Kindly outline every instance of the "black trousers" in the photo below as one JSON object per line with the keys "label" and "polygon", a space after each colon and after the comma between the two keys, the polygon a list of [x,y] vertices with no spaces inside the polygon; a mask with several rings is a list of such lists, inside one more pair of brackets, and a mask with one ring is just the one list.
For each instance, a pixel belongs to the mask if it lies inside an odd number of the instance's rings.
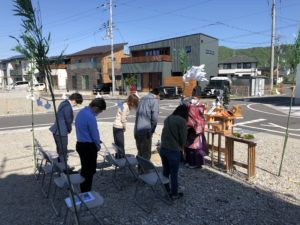
{"label": "black trousers", "polygon": [[[122,150],[125,155],[124,142],[124,129],[118,128],[113,127],[113,135],[115,144]],[[118,153],[116,153],[116,158],[119,158],[124,157],[122,153],[121,155],[118,151]]]}
{"label": "black trousers", "polygon": [[85,179],[86,180],[82,183],[80,185],[81,192],[86,192],[91,191],[92,184],[93,180],[93,175],[94,175],[96,171],[97,159],[97,148],[95,144],[96,143],[82,142],[77,142],[76,145],[76,150],[78,153],[80,158],[81,164],[81,174]]}

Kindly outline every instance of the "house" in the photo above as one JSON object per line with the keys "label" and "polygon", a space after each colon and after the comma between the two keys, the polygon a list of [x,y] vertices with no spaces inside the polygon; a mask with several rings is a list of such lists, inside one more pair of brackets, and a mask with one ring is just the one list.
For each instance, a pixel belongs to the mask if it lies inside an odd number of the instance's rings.
{"label": "house", "polygon": [[219,76],[226,76],[230,77],[237,76],[241,77],[242,76],[255,76],[260,75],[260,71],[257,68],[258,60],[255,58],[242,55],[238,55],[240,56],[234,56],[223,61],[219,62],[218,67],[219,65],[219,73],[218,71]]}
{"label": "house", "polygon": [[242,55],[234,56],[223,61],[219,62],[219,72],[218,76],[225,76],[231,78],[232,84],[231,93],[240,95],[245,96],[261,96],[266,94],[265,90],[266,91],[269,87],[269,78],[265,77],[266,76],[261,76],[261,70],[257,69],[258,60],[255,58]]}
{"label": "house", "polygon": [[[24,81],[29,80],[29,75],[28,75],[30,71],[33,66],[24,56],[21,55],[15,56],[6,59],[2,59],[0,62],[0,87],[6,88],[5,87],[13,84],[14,82],[19,81]],[[38,72],[34,69],[34,73]]]}
{"label": "house", "polygon": [[[85,49],[81,51],[68,55],[67,72],[68,75],[67,86],[68,89],[79,90],[92,90],[95,84],[106,83],[111,83],[112,81],[111,72],[112,74],[111,61],[111,45],[105,45],[103,46],[97,46]],[[118,44],[114,44],[114,64],[116,83],[120,83],[121,77],[121,58],[125,57],[124,50],[124,46],[128,43],[120,43]]]}
{"label": "house", "polygon": [[218,39],[200,33],[178,37],[147,43],[131,46],[129,47],[130,53],[130,57],[121,59],[123,80],[130,74],[134,74],[136,77],[137,90],[145,92],[163,85],[169,85],[177,82],[178,85],[183,85],[182,78],[182,63],[180,63],[180,59],[185,58],[185,63],[187,67],[205,64],[205,69],[207,73],[207,76],[216,76],[218,73]]}
{"label": "house", "polygon": [[[34,65],[27,60],[24,56],[20,55],[18,56],[14,56],[0,61],[0,87],[4,88],[13,84],[18,81],[30,81],[30,77],[29,75]],[[49,57],[50,65],[53,84],[54,84],[54,88],[59,89],[66,89],[66,85],[67,75],[66,68],[65,64],[56,64],[57,57]],[[37,83],[41,80],[38,69],[33,69],[33,83]]]}

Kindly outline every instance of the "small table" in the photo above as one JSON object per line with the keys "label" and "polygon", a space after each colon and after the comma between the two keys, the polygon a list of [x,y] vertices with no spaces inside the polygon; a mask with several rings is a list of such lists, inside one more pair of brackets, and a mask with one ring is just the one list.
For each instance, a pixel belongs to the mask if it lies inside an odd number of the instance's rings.
{"label": "small table", "polygon": [[[255,177],[256,172],[255,172],[256,152],[256,142],[253,141],[235,137],[231,135],[225,135],[225,143],[228,153],[228,168],[229,172],[233,172],[233,165],[236,165],[244,168],[247,169],[247,178],[249,179]],[[234,160],[234,142],[236,142],[243,143],[247,145],[248,155],[247,164],[240,162]]]}

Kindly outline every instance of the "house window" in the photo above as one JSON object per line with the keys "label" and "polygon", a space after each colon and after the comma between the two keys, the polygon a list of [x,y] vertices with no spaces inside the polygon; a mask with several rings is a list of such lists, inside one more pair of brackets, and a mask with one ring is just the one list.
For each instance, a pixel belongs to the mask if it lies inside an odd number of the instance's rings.
{"label": "house window", "polygon": [[187,53],[191,53],[191,46],[185,46],[185,52]]}
{"label": "house window", "polygon": [[237,63],[237,68],[240,69],[242,68],[242,64],[241,63]]}
{"label": "house window", "polygon": [[243,63],[243,67],[244,69],[248,69],[251,68],[251,63]]}
{"label": "house window", "polygon": [[77,90],[77,79],[76,75],[73,75],[72,78],[72,89]]}
{"label": "house window", "polygon": [[229,63],[225,63],[227,64],[223,64],[223,69],[231,69],[231,64]]}
{"label": "house window", "polygon": [[82,90],[88,90],[89,88],[89,76],[87,75],[83,75],[81,76]]}
{"label": "house window", "polygon": [[206,53],[206,54],[213,55],[216,53],[212,50],[208,50],[207,48]]}

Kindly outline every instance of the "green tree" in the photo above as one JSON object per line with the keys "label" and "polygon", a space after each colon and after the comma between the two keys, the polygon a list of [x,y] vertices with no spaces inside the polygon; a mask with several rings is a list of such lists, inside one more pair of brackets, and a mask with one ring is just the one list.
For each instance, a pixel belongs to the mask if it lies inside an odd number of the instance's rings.
{"label": "green tree", "polygon": [[230,100],[230,95],[229,88],[225,86],[224,85],[223,100],[223,105],[225,109],[228,109]]}
{"label": "green tree", "polygon": [[296,70],[297,66],[300,62],[300,29],[298,32],[297,38],[296,36],[295,42],[290,48],[290,53],[288,59],[288,63],[291,69],[292,81],[295,82]]}
{"label": "green tree", "polygon": [[[42,30],[42,25],[39,7],[34,10],[31,0],[14,0],[14,5],[15,9],[13,11],[16,13],[13,15],[21,17],[21,25],[24,30],[19,39],[12,36],[19,44],[15,47],[15,50],[22,54],[30,61],[35,63],[37,69],[39,70],[41,81],[45,81],[48,80],[48,84],[52,99],[53,103],[56,121],[58,121],[57,113],[55,103],[55,99],[52,88],[50,62],[47,56],[49,51],[50,33],[44,38]],[[68,171],[67,176],[69,187],[69,191],[74,208],[75,214],[75,218],[76,224],[79,224],[77,209],[75,206],[74,192],[70,179]],[[61,137],[60,129],[58,124],[59,137]],[[64,161],[65,165],[68,165],[65,156]],[[32,125],[34,120],[32,117]],[[62,140],[59,141],[62,143]],[[35,146],[32,147],[35,149]],[[63,148],[63,146],[60,147]]]}
{"label": "green tree", "polygon": [[13,37],[18,43],[14,50],[22,54],[29,60],[33,59],[39,72],[40,78],[40,82],[45,82],[47,74],[50,74],[50,67],[49,62],[47,59],[47,55],[49,51],[50,33],[45,37],[43,35],[43,27],[41,21],[40,11],[39,8],[34,9],[32,5],[31,0],[15,0],[14,11],[16,16],[21,16],[22,28],[24,29],[23,33],[18,37],[20,38]]}
{"label": "green tree", "polygon": [[126,86],[131,87],[131,86],[136,84],[136,76],[134,74],[130,74],[126,76],[124,80]]}
{"label": "green tree", "polygon": [[181,74],[185,74],[187,72],[188,66],[187,54],[186,53],[183,49],[180,49],[178,52],[179,62],[180,71],[183,73]]}

